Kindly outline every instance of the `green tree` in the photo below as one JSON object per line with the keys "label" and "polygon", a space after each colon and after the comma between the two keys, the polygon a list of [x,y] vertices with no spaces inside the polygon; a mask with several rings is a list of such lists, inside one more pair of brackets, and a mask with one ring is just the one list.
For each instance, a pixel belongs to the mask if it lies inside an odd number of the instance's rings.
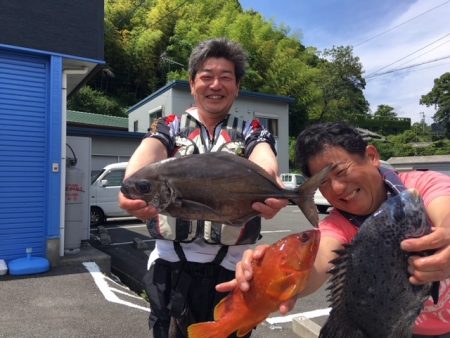
{"label": "green tree", "polygon": [[88,86],[82,88],[70,98],[67,104],[68,109],[85,112],[122,117],[126,117],[126,113],[119,103],[114,99],[106,96],[103,92],[93,89]]}
{"label": "green tree", "polygon": [[383,105],[378,105],[377,109],[374,113],[374,118],[377,119],[383,119],[388,120],[397,118],[397,114],[394,109],[394,108],[388,105],[387,105],[381,104]]}
{"label": "green tree", "polygon": [[450,138],[450,72],[448,72],[443,74],[440,78],[434,80],[434,85],[431,91],[425,95],[422,96],[420,100],[420,104],[424,104],[428,107],[433,105],[437,110],[433,117],[434,121],[446,130],[446,136]]}
{"label": "green tree", "polygon": [[344,120],[352,122],[358,119],[367,117],[369,105],[364,96],[363,92],[366,83],[362,75],[362,65],[357,57],[353,55],[352,47],[337,46],[330,49],[325,49],[321,55],[323,59],[319,66],[321,73],[317,78],[317,83],[322,92],[322,108],[317,115],[311,117],[316,120],[323,121],[335,121]]}

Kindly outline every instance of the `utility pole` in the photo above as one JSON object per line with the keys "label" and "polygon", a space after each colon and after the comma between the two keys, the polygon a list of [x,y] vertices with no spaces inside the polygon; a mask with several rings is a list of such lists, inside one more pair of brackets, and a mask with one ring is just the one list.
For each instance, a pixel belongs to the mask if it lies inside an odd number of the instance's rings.
{"label": "utility pole", "polygon": [[422,130],[424,135],[425,133],[425,113],[423,112],[419,113],[422,115]]}

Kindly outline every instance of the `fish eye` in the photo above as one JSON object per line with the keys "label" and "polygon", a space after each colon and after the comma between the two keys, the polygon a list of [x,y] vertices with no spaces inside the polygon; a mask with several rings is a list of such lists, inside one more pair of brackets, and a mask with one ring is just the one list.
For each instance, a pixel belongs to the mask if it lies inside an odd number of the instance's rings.
{"label": "fish eye", "polygon": [[309,235],[306,233],[302,233],[300,239],[301,241],[305,243],[306,242],[309,240]]}
{"label": "fish eye", "polygon": [[146,193],[150,192],[151,186],[149,182],[145,180],[141,180],[136,183],[136,186],[139,192],[142,193]]}

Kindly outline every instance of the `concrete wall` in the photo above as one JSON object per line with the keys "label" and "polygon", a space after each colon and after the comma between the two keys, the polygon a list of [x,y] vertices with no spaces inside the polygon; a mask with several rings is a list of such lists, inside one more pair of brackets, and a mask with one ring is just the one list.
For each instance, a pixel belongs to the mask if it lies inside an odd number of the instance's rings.
{"label": "concrete wall", "polygon": [[131,156],[137,147],[140,143],[140,139],[123,138],[103,137],[100,136],[96,137],[92,137],[92,154],[91,171],[97,171],[101,169],[108,164],[127,161]]}

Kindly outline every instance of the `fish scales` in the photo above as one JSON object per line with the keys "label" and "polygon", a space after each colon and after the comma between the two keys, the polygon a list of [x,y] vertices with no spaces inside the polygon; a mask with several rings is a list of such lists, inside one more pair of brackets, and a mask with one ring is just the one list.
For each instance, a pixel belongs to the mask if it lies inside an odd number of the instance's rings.
{"label": "fish scales", "polygon": [[401,250],[400,243],[403,239],[423,236],[431,231],[422,200],[416,191],[406,190],[400,194],[390,198],[370,217],[362,225],[353,241],[342,250],[337,251],[338,257],[332,261],[335,267],[329,272],[333,275],[329,282],[329,299],[332,309],[328,319],[322,329],[319,338],[368,338],[401,338],[411,337],[414,322],[430,293],[430,285],[412,285],[409,281],[409,275],[407,270],[409,254]]}
{"label": "fish scales", "polygon": [[204,220],[233,225],[241,225],[259,214],[252,207],[252,202],[263,201],[268,197],[289,199],[296,203],[314,227],[318,225],[318,215],[313,196],[324,177],[332,169],[328,167],[308,180],[295,190],[282,189],[278,184],[263,168],[245,158],[224,152],[214,152],[210,153],[190,155],[179,158],[173,158],[150,164],[142,168],[124,180],[120,191],[127,197],[133,199],[142,199],[159,209],[160,213],[188,220]]}
{"label": "fish scales", "polygon": [[316,256],[320,241],[320,231],[315,229],[287,236],[281,239],[267,248],[262,259],[256,262],[252,262],[253,277],[250,283],[250,287],[247,292],[243,292],[237,287],[216,306],[214,312],[214,321],[193,324],[188,327],[189,338],[228,338],[234,331],[240,337],[248,333],[258,324],[267,318],[270,313],[276,311],[281,303],[293,297],[304,289]]}

